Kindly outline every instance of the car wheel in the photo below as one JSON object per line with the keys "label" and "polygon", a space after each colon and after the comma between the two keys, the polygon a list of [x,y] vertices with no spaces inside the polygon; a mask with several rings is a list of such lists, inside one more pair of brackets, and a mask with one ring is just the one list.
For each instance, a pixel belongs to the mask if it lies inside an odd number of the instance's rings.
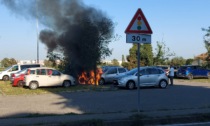
{"label": "car wheel", "polygon": [[105,80],[104,79],[100,79],[99,82],[100,85],[104,85],[105,84]]}
{"label": "car wheel", "polygon": [[63,82],[63,87],[65,87],[66,88],[71,86],[71,81],[67,81],[67,80]]}
{"label": "car wheel", "polygon": [[38,88],[38,83],[34,81],[32,81],[31,83],[30,81],[29,88],[33,90]]}
{"label": "car wheel", "polygon": [[166,88],[168,84],[165,80],[161,80],[159,83],[159,87],[162,88]]}
{"label": "car wheel", "polygon": [[7,81],[9,80],[9,76],[5,75],[4,77],[3,75],[3,80],[6,81]]}
{"label": "car wheel", "polygon": [[190,74],[186,77],[190,80],[193,79],[193,75],[191,74]]}
{"label": "car wheel", "polygon": [[207,78],[210,79],[210,71],[207,75]]}
{"label": "car wheel", "polygon": [[131,90],[135,88],[135,82],[133,81],[129,81],[126,86],[127,88]]}
{"label": "car wheel", "polygon": [[17,87],[23,87],[23,81],[18,81],[17,85],[19,86]]}

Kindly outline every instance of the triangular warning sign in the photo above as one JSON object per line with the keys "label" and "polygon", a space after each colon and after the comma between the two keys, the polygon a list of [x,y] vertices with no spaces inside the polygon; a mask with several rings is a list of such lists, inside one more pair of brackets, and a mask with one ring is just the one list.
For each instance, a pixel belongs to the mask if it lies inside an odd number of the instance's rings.
{"label": "triangular warning sign", "polygon": [[139,8],[133,18],[128,26],[125,31],[125,33],[133,33],[148,34],[152,34],[152,31],[149,25],[149,24],[146,19],[143,13],[140,8]]}

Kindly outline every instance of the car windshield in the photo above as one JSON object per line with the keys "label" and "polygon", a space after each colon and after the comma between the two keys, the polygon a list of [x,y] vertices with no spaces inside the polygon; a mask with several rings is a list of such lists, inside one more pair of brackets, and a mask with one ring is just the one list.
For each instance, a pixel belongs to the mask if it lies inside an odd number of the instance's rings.
{"label": "car windshield", "polygon": [[12,66],[5,68],[4,71],[6,71],[12,68],[14,66]]}
{"label": "car windshield", "polygon": [[26,69],[24,69],[20,71],[17,72],[17,74],[21,73],[25,73],[27,71],[27,67]]}
{"label": "car windshield", "polygon": [[137,72],[137,68],[135,68],[131,70],[126,73],[126,75],[133,75]]}

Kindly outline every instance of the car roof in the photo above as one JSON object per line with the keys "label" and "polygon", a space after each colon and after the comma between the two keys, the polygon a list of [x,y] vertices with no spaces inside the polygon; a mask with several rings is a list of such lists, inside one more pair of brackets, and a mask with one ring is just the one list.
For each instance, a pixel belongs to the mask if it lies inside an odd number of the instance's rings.
{"label": "car roof", "polygon": [[51,69],[56,70],[54,68],[46,67],[35,67],[31,68],[27,68],[31,70],[40,69]]}

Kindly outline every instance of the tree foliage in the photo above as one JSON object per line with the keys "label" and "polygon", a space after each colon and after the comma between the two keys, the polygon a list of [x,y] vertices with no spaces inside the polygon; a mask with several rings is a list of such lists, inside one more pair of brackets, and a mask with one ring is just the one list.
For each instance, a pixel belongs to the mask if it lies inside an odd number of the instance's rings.
{"label": "tree foliage", "polygon": [[172,65],[177,66],[185,65],[186,61],[183,57],[174,57],[173,59],[172,57],[170,64],[174,64]]}
{"label": "tree foliage", "polygon": [[[153,57],[152,48],[151,44],[142,44],[140,47],[140,66],[149,66],[153,64]],[[128,69],[131,69],[136,67],[138,66],[137,62],[138,63],[137,59],[138,57],[138,48],[137,44],[132,44],[134,45],[130,48],[129,53],[128,57],[127,55],[128,66]],[[126,65],[127,65],[127,64],[123,64]]]}
{"label": "tree foliage", "polygon": [[8,67],[12,65],[17,64],[17,61],[13,58],[5,58],[1,61],[1,65],[4,67]]}
{"label": "tree foliage", "polygon": [[206,62],[206,67],[210,68],[210,27],[207,29],[203,29],[205,28],[201,29],[206,32],[207,32],[204,36],[204,41],[205,47],[207,51],[208,55],[207,54],[206,60],[207,64]]}
{"label": "tree foliage", "polygon": [[111,62],[113,66],[119,66],[120,65],[117,59],[113,59]]}
{"label": "tree foliage", "polygon": [[195,60],[191,58],[188,59],[187,58],[185,64],[188,65],[192,65],[192,62]]}
{"label": "tree foliage", "polygon": [[164,42],[158,42],[157,40],[157,48],[155,48],[153,63],[155,65],[163,65],[165,64],[168,59],[169,61],[169,57],[174,56],[175,56],[175,53],[174,52],[170,52],[170,50],[166,45]]}

